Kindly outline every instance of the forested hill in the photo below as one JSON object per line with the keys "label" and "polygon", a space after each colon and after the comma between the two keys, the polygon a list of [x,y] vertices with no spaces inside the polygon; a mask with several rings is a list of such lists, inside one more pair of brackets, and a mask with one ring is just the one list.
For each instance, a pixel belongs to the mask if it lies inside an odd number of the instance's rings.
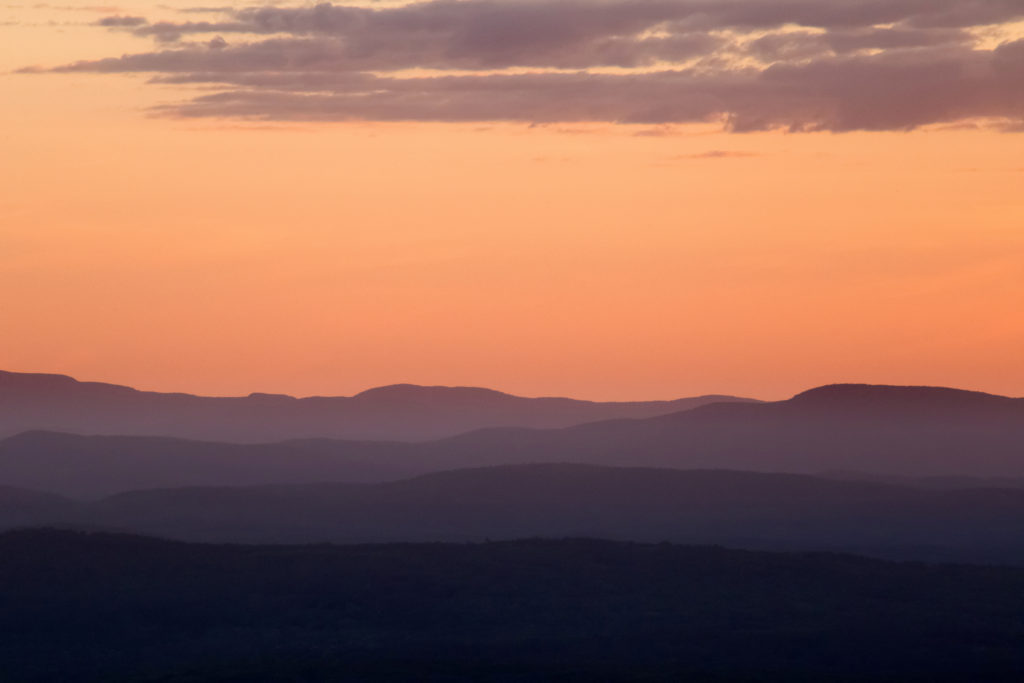
{"label": "forested hill", "polygon": [[842,555],[775,554],[668,545],[644,545],[578,540],[455,544],[287,547],[194,545],[115,535],[35,531],[0,534],[0,658],[6,683],[149,681],[423,681],[427,682],[512,681],[758,682],[883,681],[894,683],[1019,682],[1024,675],[1024,569],[889,563]]}

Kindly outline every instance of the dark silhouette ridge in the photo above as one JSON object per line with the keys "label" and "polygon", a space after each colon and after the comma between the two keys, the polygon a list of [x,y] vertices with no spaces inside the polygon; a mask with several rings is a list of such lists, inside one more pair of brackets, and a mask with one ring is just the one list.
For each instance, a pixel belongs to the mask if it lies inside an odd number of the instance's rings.
{"label": "dark silhouette ridge", "polygon": [[647,545],[575,540],[409,545],[272,547],[196,545],[120,535],[35,531],[0,534],[0,585],[4,586],[0,647],[4,683],[143,681],[327,681],[461,683],[484,681],[699,683],[966,683],[1016,683],[1024,672],[1024,569],[880,562],[847,555],[778,554],[668,545]]}
{"label": "dark silhouette ridge", "polygon": [[89,504],[42,497],[8,516],[0,494],[0,528],[20,527],[27,523],[116,529],[194,541],[265,543],[475,541],[540,537],[587,537],[629,541],[716,544],[749,549],[840,551],[902,559],[1024,564],[1024,490],[977,489],[942,490],[834,480],[798,475],[719,471],[687,471],[554,464],[509,466],[441,472],[395,482],[375,484],[319,484],[242,487],[169,488],[121,493]]}
{"label": "dark silhouette ridge", "polygon": [[648,417],[683,410],[716,401],[751,400],[725,396],[706,396],[666,401],[603,403],[561,398],[525,398],[486,389],[462,387],[425,387],[405,384],[371,389],[350,397],[319,397],[297,398],[279,394],[253,393],[245,397],[206,397],[180,393],[145,392],[118,385],[80,381],[61,375],[0,372],[0,438],[32,429],[87,434],[166,436],[202,440],[252,443],[301,438],[327,438],[369,440],[420,440],[438,438],[486,427],[501,426],[556,428],[616,417]]}

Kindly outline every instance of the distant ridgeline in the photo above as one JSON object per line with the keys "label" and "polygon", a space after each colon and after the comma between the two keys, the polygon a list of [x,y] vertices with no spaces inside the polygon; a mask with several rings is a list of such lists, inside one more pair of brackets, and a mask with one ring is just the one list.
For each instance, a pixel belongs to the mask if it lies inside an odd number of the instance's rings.
{"label": "distant ridgeline", "polygon": [[[525,399],[480,389],[397,386],[345,398],[296,399],[263,395],[223,399],[148,393],[51,375],[0,374],[0,419],[7,430],[16,424],[50,427],[78,420],[80,432],[100,432],[129,425],[135,431],[223,430],[237,440],[260,440],[266,433],[306,426],[309,438],[248,444],[136,435],[86,435],[41,431],[21,432],[0,442],[0,529],[37,525],[126,530],[196,541],[273,542],[447,541],[578,536],[623,540],[717,543],[752,549],[839,550],[883,557],[1024,564],[1024,400],[943,388],[836,385],[818,388],[777,403],[710,397],[672,402],[605,404],[559,399]],[[334,439],[314,425],[339,431],[367,429],[391,438]],[[440,438],[422,438],[431,430],[450,431],[480,424],[500,424]],[[615,417],[565,426],[588,416]]]}
{"label": "distant ridgeline", "polygon": [[[143,393],[121,387],[84,384],[53,376],[0,375],[0,418],[9,432],[20,419],[23,427],[55,429],[41,423],[79,420],[79,431],[114,435],[88,436],[31,431],[0,440],[0,484],[76,496],[95,496],[143,488],[190,486],[383,481],[456,468],[533,463],[575,463],[691,469],[725,469],[816,474],[844,471],[892,477],[1024,478],[1024,400],[949,389],[838,385],[811,390],[786,401],[763,403],[737,400],[683,399],[704,404],[671,412],[676,402],[649,404],[594,404],[563,399],[522,399],[484,390],[401,387],[371,391],[353,398],[325,399],[254,398],[218,399]],[[308,438],[253,444],[118,435],[117,427],[142,431],[188,431],[189,417],[163,406],[181,400],[215,432],[219,424],[255,440],[275,422],[259,407],[305,415],[303,406],[311,406],[336,432],[371,423],[394,438],[382,440],[338,440],[309,426]],[[568,421],[568,410],[587,412],[669,412],[651,417],[618,417],[573,426],[539,429],[535,423]],[[490,421],[504,425],[416,442],[395,440],[431,429],[445,431]],[[115,420],[95,393],[117,395],[124,412]],[[372,406],[373,420],[354,417],[349,405]],[[526,406],[517,417],[493,407],[506,404]],[[245,422],[262,424],[245,433]]]}
{"label": "distant ridgeline", "polygon": [[79,381],[63,375],[0,372],[0,438],[31,430],[93,434],[165,436],[195,439],[250,443],[300,438],[415,440],[445,437],[485,427],[512,427],[555,428],[614,418],[642,418],[666,414],[714,402],[752,402],[748,399],[725,396],[705,396],[667,401],[602,403],[561,398],[525,398],[487,389],[464,387],[429,387],[404,384],[371,389],[351,397],[320,397],[298,398],[277,394],[255,393],[245,397],[206,397],[187,394],[147,392],[117,385]]}
{"label": "distant ridgeline", "polygon": [[380,484],[309,484],[151,489],[117,494],[94,501],[82,501],[21,489],[0,489],[0,529],[33,526],[123,530],[191,541],[271,543],[456,542],[507,539],[585,537],[631,541],[715,544],[748,549],[849,552],[885,558],[1024,565],[1024,489],[946,488],[930,481],[893,484],[830,479],[802,475],[539,464],[456,470]]}

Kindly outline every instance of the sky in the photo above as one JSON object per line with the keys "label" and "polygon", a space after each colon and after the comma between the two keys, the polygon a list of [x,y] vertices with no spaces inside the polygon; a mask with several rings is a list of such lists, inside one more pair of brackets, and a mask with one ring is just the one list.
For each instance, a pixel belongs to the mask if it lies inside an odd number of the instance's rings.
{"label": "sky", "polygon": [[1024,4],[1016,0],[477,0],[332,4],[177,0],[39,4],[31,0],[0,5],[0,369],[59,373],[155,390],[230,395],[261,391],[307,395],[345,395],[392,382],[483,386],[523,394],[628,401],[724,392],[773,399],[832,382],[945,385],[1024,396]]}

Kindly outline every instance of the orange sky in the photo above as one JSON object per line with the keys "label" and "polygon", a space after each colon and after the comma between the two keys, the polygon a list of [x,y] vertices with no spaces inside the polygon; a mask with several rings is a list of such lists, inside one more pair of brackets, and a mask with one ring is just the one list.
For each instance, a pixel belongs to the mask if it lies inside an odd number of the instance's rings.
{"label": "orange sky", "polygon": [[[299,394],[348,394],[388,382],[482,385],[526,395],[566,395],[598,399],[665,398],[712,392],[779,398],[817,384],[841,381],[950,385],[1024,396],[1024,135],[940,125],[916,132],[725,133],[716,125],[672,125],[368,122],[258,124],[218,119],[180,120],[147,116],[145,107],[179,98],[173,87],[145,86],[145,76],[7,73],[0,83],[0,369],[63,373],[150,389],[233,395],[258,390]],[[27,26],[28,10],[6,9],[17,25],[0,26],[2,70],[121,53],[142,41],[86,26]]]}

